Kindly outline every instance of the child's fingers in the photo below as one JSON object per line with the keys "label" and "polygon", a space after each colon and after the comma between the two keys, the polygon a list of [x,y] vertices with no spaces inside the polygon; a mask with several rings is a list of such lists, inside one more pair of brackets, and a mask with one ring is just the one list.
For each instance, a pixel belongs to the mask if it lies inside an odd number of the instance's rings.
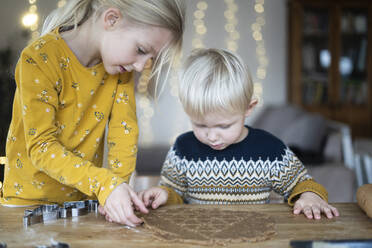
{"label": "child's fingers", "polygon": [[168,197],[167,193],[165,193],[161,191],[159,191],[159,192],[155,198],[154,202],[152,204],[152,208],[155,209],[162,205],[166,203]]}
{"label": "child's fingers", "polygon": [[150,205],[152,204],[154,197],[154,192],[151,190],[149,190],[145,192],[144,195],[144,203],[146,207],[152,206]]}
{"label": "child's fingers", "polygon": [[144,197],[143,199],[144,195],[144,191],[139,192],[137,194],[139,199],[143,202],[144,202]]}
{"label": "child's fingers", "polygon": [[141,198],[145,206],[147,207],[150,205],[148,204],[149,198],[149,191],[146,191],[142,193],[142,198]]}
{"label": "child's fingers", "polygon": [[293,208],[293,213],[297,215],[301,213],[303,209],[303,208],[299,201],[296,201],[296,202]]}
{"label": "child's fingers", "polygon": [[111,218],[107,215],[106,214],[105,219],[109,222],[113,222]]}
{"label": "child's fingers", "polygon": [[104,211],[104,206],[103,208],[100,204],[98,207],[98,210],[100,214],[105,216],[106,214],[105,209]]}
{"label": "child's fingers", "polygon": [[336,215],[336,217],[340,215],[338,209],[332,206],[330,206],[332,212],[335,217]]}
{"label": "child's fingers", "polygon": [[327,218],[333,218],[333,215],[331,209],[327,206],[326,205],[323,209],[323,213],[325,214]]}
{"label": "child's fingers", "polygon": [[160,197],[157,197],[151,205],[153,209],[155,209],[164,204],[165,202],[164,198],[162,196],[158,196]]}
{"label": "child's fingers", "polygon": [[302,209],[300,208],[302,207],[295,207],[293,211],[293,213],[297,215],[300,214]]}
{"label": "child's fingers", "polygon": [[126,224],[133,227],[142,223],[142,220],[135,215],[132,207],[130,206],[125,206],[125,211],[124,209],[125,215],[125,219],[123,224]]}
{"label": "child's fingers", "polygon": [[313,216],[315,219],[319,219],[321,218],[321,214],[319,206],[313,206],[311,207],[313,215]]}
{"label": "child's fingers", "polygon": [[304,214],[307,218],[312,219],[313,217],[312,211],[310,207],[306,206],[303,208],[303,212]]}
{"label": "child's fingers", "polygon": [[120,205],[118,210],[115,205],[110,206],[112,207],[106,207],[105,205],[105,209],[104,209],[107,215],[106,214],[106,219],[111,222],[121,223],[122,224],[126,224],[130,226],[136,226],[132,223],[126,223],[126,221],[123,212],[120,208]]}
{"label": "child's fingers", "polygon": [[339,214],[338,210],[334,207],[330,205],[328,205],[324,207],[323,211],[324,213],[327,217],[328,218],[333,218],[335,216],[339,216]]}
{"label": "child's fingers", "polygon": [[131,191],[129,192],[131,199],[131,200],[136,208],[138,208],[140,212],[144,213],[148,213],[148,210],[145,205],[143,201],[141,200],[140,199],[135,192]]}

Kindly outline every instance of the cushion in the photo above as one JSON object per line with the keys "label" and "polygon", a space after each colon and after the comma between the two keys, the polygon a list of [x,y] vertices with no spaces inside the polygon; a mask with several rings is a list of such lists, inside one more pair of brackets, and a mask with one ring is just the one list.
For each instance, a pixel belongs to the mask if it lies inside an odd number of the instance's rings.
{"label": "cushion", "polygon": [[138,150],[136,167],[136,171],[137,171],[139,175],[159,175],[167,154],[171,146],[159,145],[158,146],[154,146],[146,147],[139,146]]}
{"label": "cushion", "polygon": [[356,179],[354,171],[346,167],[341,163],[326,163],[321,166],[306,166],[309,173],[314,179],[317,182],[323,185],[327,189],[328,193],[328,200],[330,203],[335,202],[351,202],[355,201],[354,197],[356,192]]}
{"label": "cushion", "polygon": [[270,106],[266,107],[253,123],[252,126],[258,128],[265,130],[280,138],[283,131],[284,127],[287,127],[297,119],[303,112],[299,107],[292,105],[285,104],[287,105],[275,106]]}
{"label": "cushion", "polygon": [[295,147],[300,150],[308,152],[314,152],[316,153],[321,151],[323,143],[326,133],[326,122],[324,118],[318,114],[304,113],[287,126],[283,126],[283,131],[278,137],[282,139],[284,143],[290,146]]}

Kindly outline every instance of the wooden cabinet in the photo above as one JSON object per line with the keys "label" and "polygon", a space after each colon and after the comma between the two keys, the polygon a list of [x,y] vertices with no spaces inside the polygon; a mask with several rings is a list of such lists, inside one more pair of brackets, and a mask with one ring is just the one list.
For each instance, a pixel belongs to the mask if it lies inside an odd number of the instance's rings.
{"label": "wooden cabinet", "polygon": [[289,88],[289,101],[309,111],[319,113],[328,118],[346,123],[351,126],[353,137],[372,137],[372,0],[288,0],[289,18]]}

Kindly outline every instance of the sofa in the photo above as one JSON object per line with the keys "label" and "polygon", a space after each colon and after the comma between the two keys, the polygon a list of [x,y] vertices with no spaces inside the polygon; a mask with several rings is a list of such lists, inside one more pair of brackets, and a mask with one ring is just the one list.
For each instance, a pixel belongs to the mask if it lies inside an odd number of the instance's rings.
{"label": "sofa", "polygon": [[[353,164],[354,158],[350,129],[346,124],[340,123],[326,119],[319,115],[307,112],[293,105],[286,104],[279,106],[267,106],[259,113],[257,117],[251,125],[256,128],[260,128],[270,132],[279,138],[296,153],[315,180],[324,186],[329,191],[329,202],[348,202],[355,201],[355,193],[357,188]],[[136,177],[132,183],[136,190],[141,190],[154,185],[158,184],[160,170],[170,146],[162,146],[158,145],[153,147],[139,147],[137,159]],[[271,198],[271,202],[282,202],[281,197],[273,193]]]}

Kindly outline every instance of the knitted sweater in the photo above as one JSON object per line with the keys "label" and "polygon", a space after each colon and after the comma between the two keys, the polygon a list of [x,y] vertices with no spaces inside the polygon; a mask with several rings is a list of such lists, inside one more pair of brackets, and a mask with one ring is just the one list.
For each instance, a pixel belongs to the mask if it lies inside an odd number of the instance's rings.
{"label": "knitted sweater", "polygon": [[167,204],[174,203],[221,204],[249,204],[268,203],[271,190],[281,194],[292,206],[298,195],[306,191],[310,191],[316,193],[327,201],[327,192],[322,185],[315,182],[297,157],[282,141],[265,131],[248,127],[249,133],[246,138],[239,143],[233,144],[221,151],[215,150],[197,140],[192,131],[178,137],[175,143],[171,148],[168,153],[162,169],[160,184],[169,192]]}

